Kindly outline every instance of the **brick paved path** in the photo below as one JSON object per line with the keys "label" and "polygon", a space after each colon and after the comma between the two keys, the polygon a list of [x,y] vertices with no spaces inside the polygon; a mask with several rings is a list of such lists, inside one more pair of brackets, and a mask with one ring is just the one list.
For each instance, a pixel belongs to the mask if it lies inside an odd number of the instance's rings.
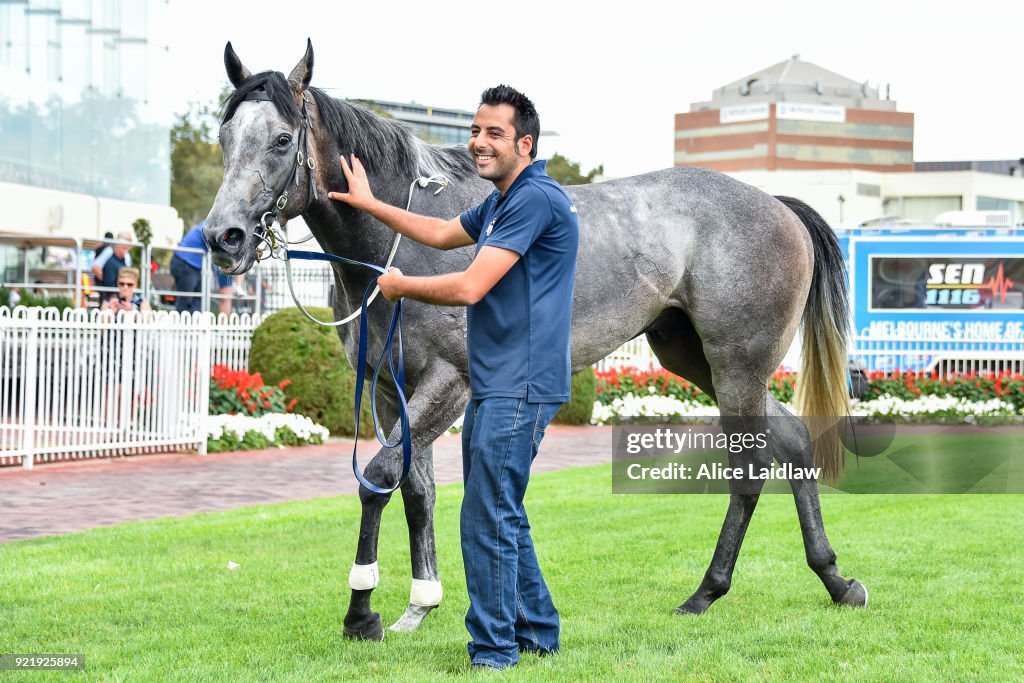
{"label": "brick paved path", "polygon": [[[31,471],[18,467],[0,468],[0,542],[64,533],[136,520],[319,497],[354,494],[358,488],[351,469],[352,440],[337,439],[320,446],[218,454],[201,457],[189,454],[156,455],[39,465]],[[532,471],[541,472],[611,461],[611,427],[574,427],[550,426]],[[438,484],[461,481],[461,443],[458,436],[444,436],[434,444],[435,477]],[[364,464],[375,451],[373,442],[359,448]]]}

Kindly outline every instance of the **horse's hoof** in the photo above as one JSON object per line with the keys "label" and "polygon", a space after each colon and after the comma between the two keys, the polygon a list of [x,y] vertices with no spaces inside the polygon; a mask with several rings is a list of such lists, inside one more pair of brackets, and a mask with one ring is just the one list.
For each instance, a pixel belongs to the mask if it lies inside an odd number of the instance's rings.
{"label": "horse's hoof", "polygon": [[866,607],[868,603],[868,592],[865,586],[856,580],[851,580],[849,585],[844,595],[835,603],[855,607]]}
{"label": "horse's hoof", "polygon": [[705,613],[710,606],[710,603],[693,596],[684,603],[676,608],[673,613],[677,615],[699,615]]}
{"label": "horse's hoof", "polygon": [[391,631],[400,632],[411,632],[417,630],[424,619],[436,606],[425,606],[415,605],[410,603],[405,612],[399,620],[389,627]]}
{"label": "horse's hoof", "polygon": [[366,623],[356,626],[350,627],[346,625],[343,628],[343,634],[345,638],[355,640],[363,640],[381,642],[384,638],[384,633],[381,619],[379,613],[373,612],[370,616]]}

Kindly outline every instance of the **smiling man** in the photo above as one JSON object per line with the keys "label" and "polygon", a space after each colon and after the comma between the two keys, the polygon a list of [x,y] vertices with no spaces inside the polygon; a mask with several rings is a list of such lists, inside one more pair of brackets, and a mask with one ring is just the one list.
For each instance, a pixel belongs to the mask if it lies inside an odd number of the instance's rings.
{"label": "smiling man", "polygon": [[569,339],[574,275],[579,236],[576,209],[564,191],[546,174],[544,161],[533,163],[540,126],[534,103],[513,88],[502,85],[484,91],[467,143],[481,177],[493,182],[496,189],[482,204],[448,221],[407,212],[375,199],[359,159],[340,160],[350,191],[328,195],[367,212],[404,236],[443,250],[477,244],[475,258],[467,270],[434,277],[410,277],[393,268],[377,280],[383,295],[391,301],[405,296],[437,305],[468,306],[468,350],[471,397],[466,409],[462,438],[465,491],[460,521],[463,556],[470,601],[465,623],[472,639],[467,647],[473,666],[500,669],[517,664],[520,652],[549,654],[559,651],[559,618],[538,564],[523,503],[531,466],[548,423],[570,395]]}

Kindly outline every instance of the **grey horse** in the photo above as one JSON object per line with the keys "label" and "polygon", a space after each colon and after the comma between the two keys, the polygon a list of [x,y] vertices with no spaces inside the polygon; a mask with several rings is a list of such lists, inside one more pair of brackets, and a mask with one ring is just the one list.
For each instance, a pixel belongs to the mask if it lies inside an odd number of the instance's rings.
{"label": "grey horse", "polygon": [[[799,401],[804,415],[838,416],[847,414],[846,356],[847,304],[842,260],[831,228],[810,208],[795,199],[773,197],[719,173],[699,168],[674,168],[604,183],[566,188],[579,211],[581,236],[575,287],[571,345],[573,372],[590,366],[632,338],[645,334],[663,367],[691,381],[715,399],[723,416],[750,418],[789,415],[765,388],[802,322],[804,345]],[[422,214],[449,218],[481,202],[493,188],[478,176],[465,146],[436,147],[415,139],[406,126],[310,87],[313,65],[312,45],[287,77],[277,72],[250,73],[227,43],[224,63],[235,90],[226,101],[220,135],[225,165],[224,177],[203,232],[215,262],[227,272],[244,273],[256,261],[268,213],[282,223],[300,214],[326,252],[377,264],[386,262],[395,234],[365,213],[326,199],[328,191],[347,191],[338,156],[354,153],[362,160],[377,198]],[[413,579],[408,608],[391,629],[414,630],[441,598],[433,525],[434,483],[431,444],[460,416],[468,399],[465,310],[407,301],[404,315],[409,419],[413,436],[413,466],[401,488],[409,528]],[[360,488],[362,513],[344,632],[350,638],[383,639],[380,615],[371,610],[371,593],[377,585],[377,545],[381,513],[391,497]],[[816,481],[792,480],[807,560],[835,603],[862,606],[868,594],[859,582],[841,577],[823,527]],[[698,589],[675,611],[698,615],[727,592],[742,540],[758,499],[759,489],[732,492],[716,550]],[[752,462],[772,457],[802,469],[817,464],[835,476],[844,460],[841,442],[825,433],[813,443],[806,426],[798,424],[779,435],[771,456],[756,451],[740,456]],[[393,261],[407,275],[432,275],[466,269],[474,256],[470,248],[443,252],[403,239]],[[333,265],[336,285],[333,307],[337,317],[357,309],[374,272],[353,266]],[[368,464],[365,475],[378,486],[394,486],[399,479],[400,453],[383,447]],[[370,349],[381,349],[389,309],[380,297],[369,307]],[[395,440],[399,430],[394,389],[382,386],[380,400]],[[338,329],[349,360],[355,362],[358,330],[352,324]],[[410,185],[415,179],[439,175],[448,179],[442,192]]]}

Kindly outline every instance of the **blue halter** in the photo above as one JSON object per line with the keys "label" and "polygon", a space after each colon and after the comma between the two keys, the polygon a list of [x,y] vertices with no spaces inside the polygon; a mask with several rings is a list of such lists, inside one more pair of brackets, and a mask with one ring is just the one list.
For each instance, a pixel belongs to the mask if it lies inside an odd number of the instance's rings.
{"label": "blue halter", "polygon": [[[402,300],[396,301],[383,348],[374,368],[370,390],[371,408],[375,432],[378,440],[384,448],[396,448],[399,442],[388,443],[381,429],[376,406],[376,387],[385,355],[388,359],[390,373],[395,385],[398,398],[401,429],[400,442],[402,448],[402,468],[399,480],[393,488],[384,488],[371,483],[360,471],[357,456],[360,414],[363,386],[367,372],[368,338],[368,301],[376,284],[376,278],[370,282],[363,295],[360,321],[354,415],[354,441],[352,460],[353,471],[358,482],[370,491],[380,494],[390,494],[397,490],[405,480],[411,467],[412,452],[411,445],[411,433],[406,396],[403,347],[401,326]],[[305,251],[287,250],[288,259],[334,262],[361,266],[385,274],[384,268],[331,254]],[[396,370],[393,346],[397,339],[397,366]]]}

